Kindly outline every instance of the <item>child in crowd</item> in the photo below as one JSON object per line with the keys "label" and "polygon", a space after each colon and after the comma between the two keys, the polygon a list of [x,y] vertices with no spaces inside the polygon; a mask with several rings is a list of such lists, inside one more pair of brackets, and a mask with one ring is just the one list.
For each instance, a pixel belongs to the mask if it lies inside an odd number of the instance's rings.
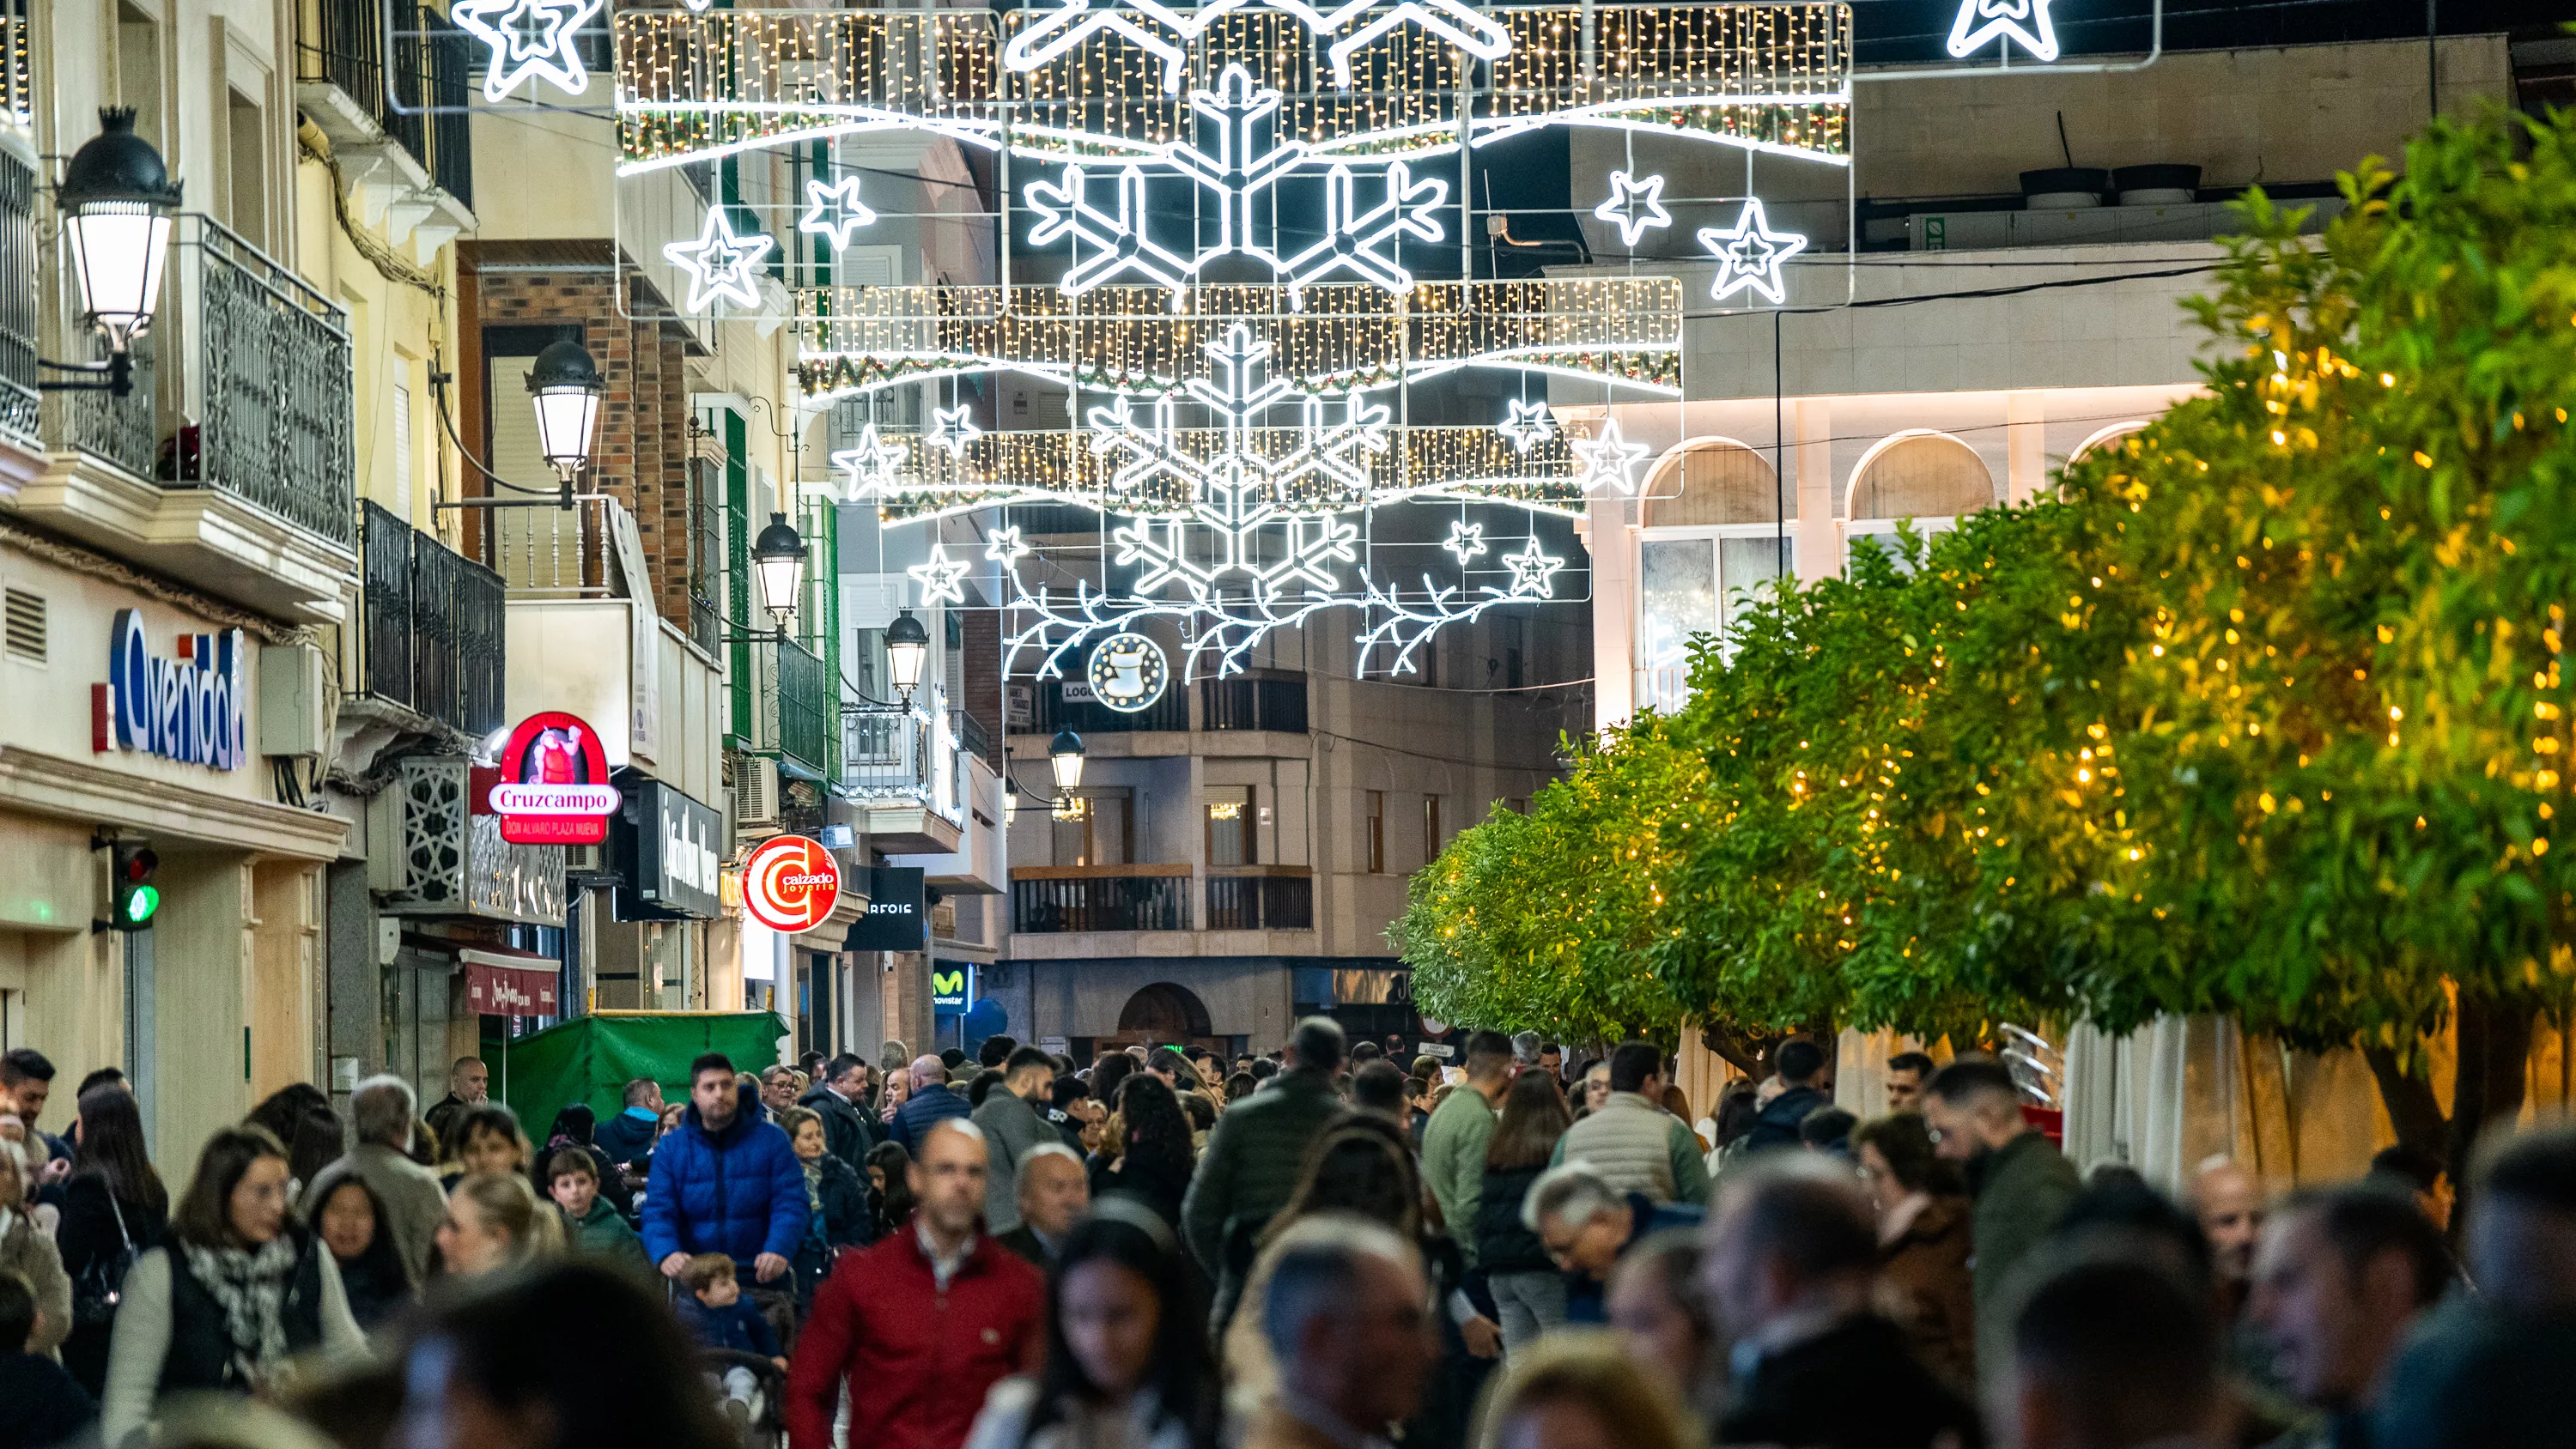
{"label": "child in crowd", "polygon": [[557,1149],[547,1164],[548,1192],[563,1215],[568,1246],[576,1253],[593,1257],[649,1276],[651,1269],[637,1233],[600,1194],[596,1162],[588,1150],[576,1144]]}
{"label": "child in crowd", "polygon": [[40,1449],[68,1442],[88,1431],[99,1415],[96,1403],[52,1356],[27,1351],[42,1318],[35,1293],[25,1277],[15,1272],[0,1272],[0,1406],[0,1445]]}
{"label": "child in crowd", "polygon": [[[754,1305],[743,1300],[736,1276],[737,1266],[728,1255],[717,1253],[692,1256],[680,1279],[690,1295],[677,1304],[682,1325],[702,1347],[767,1358],[782,1372],[789,1365],[766,1318]],[[757,1422],[764,1408],[757,1377],[748,1366],[726,1366],[718,1376],[725,1396],[721,1407],[739,1423]]]}

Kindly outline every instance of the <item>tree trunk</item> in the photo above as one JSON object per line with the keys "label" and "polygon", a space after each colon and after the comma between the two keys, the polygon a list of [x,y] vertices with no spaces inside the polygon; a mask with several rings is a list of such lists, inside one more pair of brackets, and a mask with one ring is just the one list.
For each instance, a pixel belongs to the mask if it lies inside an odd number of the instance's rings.
{"label": "tree trunk", "polygon": [[2491,1124],[2513,1122],[2527,1094],[2527,1065],[2534,1028],[2535,1007],[2528,1001],[2463,998],[2457,1006],[2458,1065],[2446,1158],[2455,1193],[2467,1184],[2469,1164],[2481,1132]]}
{"label": "tree trunk", "polygon": [[2401,1145],[2420,1152],[2437,1161],[2448,1161],[2450,1127],[2428,1078],[2417,1077],[2393,1048],[2367,1045],[2363,1050]]}
{"label": "tree trunk", "polygon": [[1743,1074],[1758,1081],[1773,1074],[1777,1049],[1795,1036],[1807,1036],[1825,1052],[1829,1076],[1836,1057],[1837,1035],[1828,1024],[1815,1025],[1804,1031],[1767,1033],[1747,1032],[1731,1025],[1713,1024],[1702,1027],[1701,1034],[1703,1044]]}

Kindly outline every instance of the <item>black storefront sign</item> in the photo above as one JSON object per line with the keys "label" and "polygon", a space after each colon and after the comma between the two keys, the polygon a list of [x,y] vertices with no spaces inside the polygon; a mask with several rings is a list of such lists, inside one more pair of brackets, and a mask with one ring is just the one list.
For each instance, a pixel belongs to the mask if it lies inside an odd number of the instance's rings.
{"label": "black storefront sign", "polygon": [[713,919],[720,914],[719,876],[726,833],[719,813],[667,784],[640,777],[619,782],[626,793],[624,808],[612,821],[610,861],[622,879],[612,897],[612,919],[625,922]]}
{"label": "black storefront sign", "polygon": [[918,868],[883,867],[853,872],[866,887],[869,908],[851,928],[842,947],[846,951],[878,951],[915,952],[925,950],[927,942],[924,870]]}

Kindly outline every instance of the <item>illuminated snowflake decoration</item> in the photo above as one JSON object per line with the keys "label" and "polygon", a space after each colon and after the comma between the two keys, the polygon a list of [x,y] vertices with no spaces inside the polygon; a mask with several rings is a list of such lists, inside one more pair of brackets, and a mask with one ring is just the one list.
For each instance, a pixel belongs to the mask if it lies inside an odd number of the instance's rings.
{"label": "illuminated snowflake decoration", "polygon": [[490,52],[483,91],[487,101],[498,104],[528,79],[542,80],[578,98],[588,89],[589,75],[577,42],[580,30],[603,9],[604,0],[458,0],[449,14],[455,25],[483,43]]}

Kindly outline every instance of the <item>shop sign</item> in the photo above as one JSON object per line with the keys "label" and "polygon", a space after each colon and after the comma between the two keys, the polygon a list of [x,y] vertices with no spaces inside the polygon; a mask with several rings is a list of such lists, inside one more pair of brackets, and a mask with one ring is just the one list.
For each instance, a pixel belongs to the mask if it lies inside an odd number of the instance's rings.
{"label": "shop sign", "polygon": [[792,934],[814,929],[830,916],[841,889],[840,867],[820,841],[801,836],[778,836],[763,843],[749,857],[742,870],[744,907],[757,922],[774,930]]}
{"label": "shop sign", "polygon": [[962,1014],[970,1008],[973,998],[973,970],[967,962],[934,962],[931,973],[932,1003],[936,1015]]}
{"label": "shop sign", "polygon": [[633,781],[631,831],[622,826],[612,837],[612,853],[626,878],[614,902],[621,920],[712,919],[722,913],[720,849],[725,841],[722,819],[716,811],[661,781]]}
{"label": "shop sign", "polygon": [[863,873],[869,896],[866,912],[852,926],[841,948],[846,951],[878,951],[915,952],[923,950],[926,942],[925,873],[918,867],[881,867]]}
{"label": "shop sign", "polygon": [[546,711],[530,715],[511,730],[499,764],[500,782],[492,787],[488,799],[491,809],[501,817],[503,839],[512,843],[584,845],[605,841],[609,815],[620,809],[621,793],[609,783],[609,766],[598,735],[581,717],[566,712]]}
{"label": "shop sign", "polygon": [[239,628],[215,634],[180,634],[175,658],[156,658],[149,653],[139,610],[118,610],[111,624],[107,683],[93,688],[93,750],[143,751],[184,763],[224,770],[238,769],[247,759],[246,723],[245,642]]}
{"label": "shop sign", "polygon": [[484,953],[462,952],[468,1006],[477,1014],[509,1016],[557,1016],[558,968],[550,964],[523,965],[493,959]]}

